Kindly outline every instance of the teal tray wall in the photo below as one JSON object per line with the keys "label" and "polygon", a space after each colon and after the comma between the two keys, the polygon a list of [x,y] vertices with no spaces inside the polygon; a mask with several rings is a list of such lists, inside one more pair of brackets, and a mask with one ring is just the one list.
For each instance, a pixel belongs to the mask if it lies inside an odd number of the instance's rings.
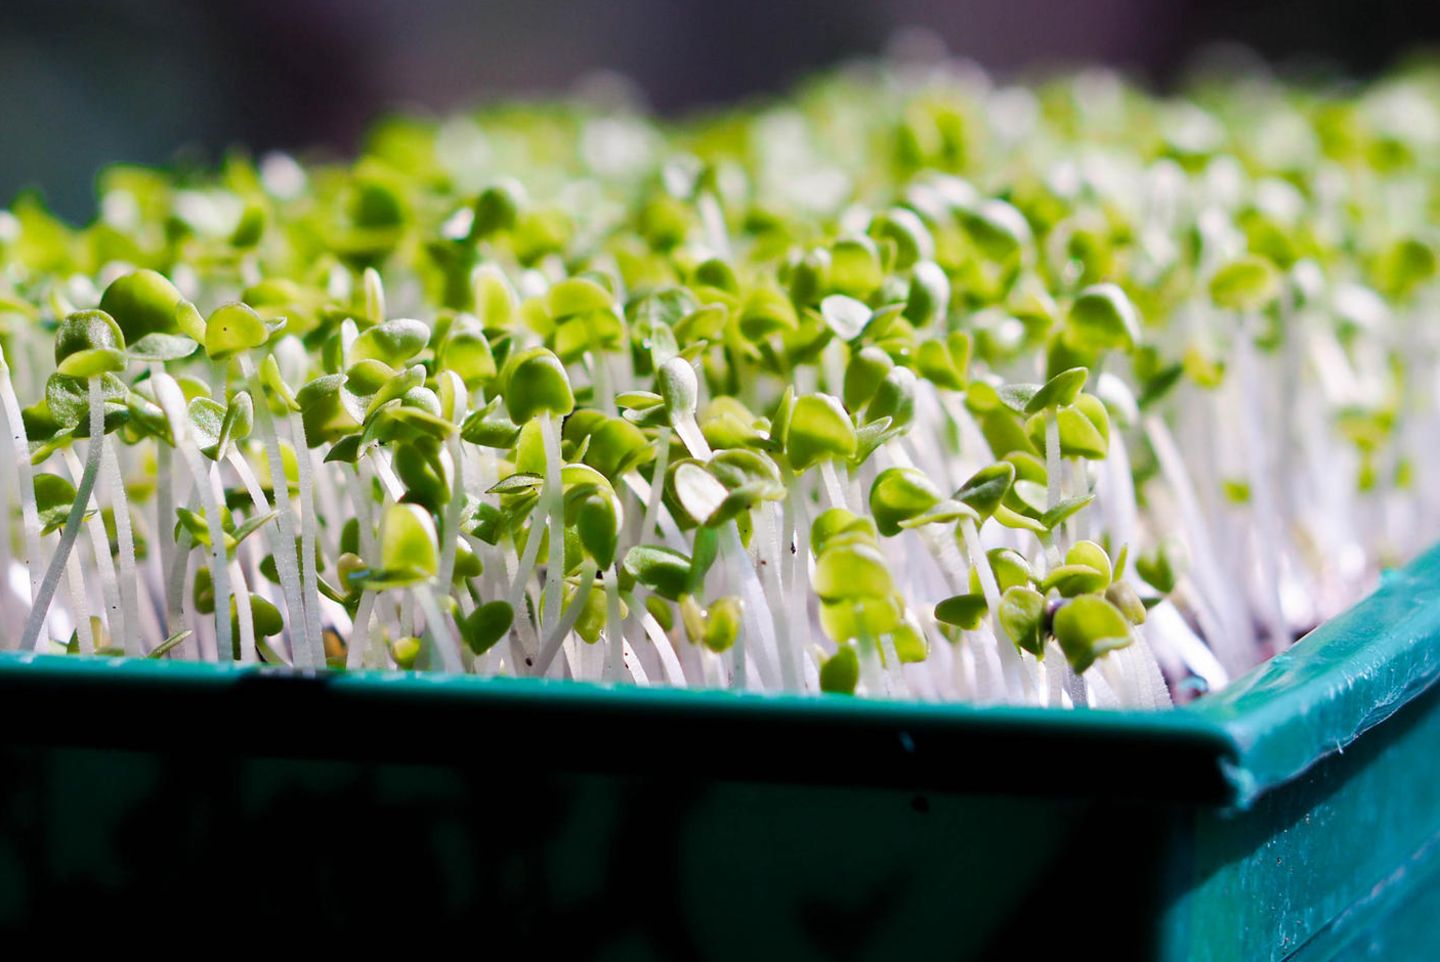
{"label": "teal tray wall", "polygon": [[1022,958],[1102,946],[1106,958],[1228,960],[1440,957],[1428,920],[1439,906],[1440,696],[1440,549],[1387,576],[1375,594],[1223,692],[1166,713],[1084,712],[741,695],[387,673],[316,674],[193,664],[0,655],[0,931],[73,935],[76,905],[99,931],[126,931],[162,914],[169,938],[211,930],[219,917],[285,926],[302,917],[337,935],[420,930],[431,936],[485,934],[486,951],[584,958]]}

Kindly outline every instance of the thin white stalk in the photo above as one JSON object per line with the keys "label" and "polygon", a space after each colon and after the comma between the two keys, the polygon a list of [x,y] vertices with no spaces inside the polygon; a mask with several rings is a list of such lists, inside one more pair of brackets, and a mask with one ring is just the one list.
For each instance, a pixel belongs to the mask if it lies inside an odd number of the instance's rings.
{"label": "thin white stalk", "polygon": [[607,355],[601,350],[586,355],[591,368],[595,402],[602,411],[611,416],[616,415],[615,395],[609,370]]}
{"label": "thin white stalk", "polygon": [[1234,602],[1223,577],[1195,493],[1179,451],[1167,426],[1156,415],[1145,419],[1144,426],[1162,472],[1179,508],[1191,553],[1191,573],[1207,601],[1215,606],[1220,625],[1217,634],[1205,639],[1228,670],[1244,669],[1256,658],[1251,650],[1253,638],[1245,611]]}
{"label": "thin white stalk", "polygon": [[524,549],[517,562],[507,598],[518,618],[524,614],[522,604],[530,575],[534,572],[543,530],[549,516],[549,505],[550,493],[543,488],[540,497],[532,512]]}
{"label": "thin white stalk", "polygon": [[417,606],[415,596],[410,593],[402,593],[399,597],[400,621],[403,630],[410,635],[419,635]]}
{"label": "thin white stalk", "polygon": [[1280,596],[1280,545],[1282,538],[1278,503],[1272,488],[1271,449],[1260,436],[1260,420],[1263,416],[1260,398],[1260,376],[1249,331],[1253,321],[1242,326],[1236,337],[1233,351],[1244,412],[1239,425],[1247,452],[1246,461],[1251,497],[1250,517],[1255,526],[1251,540],[1257,556],[1260,581],[1255,592],[1259,599],[1260,614],[1265,623],[1272,644],[1280,651],[1290,646],[1292,637],[1284,617]]}
{"label": "thin white stalk", "polygon": [[346,656],[346,670],[355,670],[367,667],[366,658],[366,650],[369,644],[370,621],[377,593],[369,589],[363,589],[357,606],[353,629],[350,638]]}
{"label": "thin white stalk", "polygon": [[111,495],[120,561],[120,594],[124,626],[122,644],[128,656],[139,656],[143,654],[140,620],[139,583],[129,501],[125,486],[125,481],[116,452],[107,438],[102,449],[102,468],[108,477],[108,487]]}
{"label": "thin white stalk", "polygon": [[988,629],[964,632],[964,644],[971,658],[975,674],[974,689],[979,702],[1010,703],[1014,701],[1014,697],[1010,692],[1004,668],[1001,662],[996,639]]}
{"label": "thin white stalk", "polygon": [[[292,648],[292,658],[305,647],[301,640],[306,630],[306,600],[301,581],[300,566],[294,547],[300,539],[289,495],[280,442],[264,388],[249,357],[242,354],[239,360],[242,374],[249,383],[255,410],[255,420],[266,455],[274,493],[274,504],[261,507],[264,502],[263,491],[260,501],[255,501],[257,510],[276,510],[277,540],[287,548],[275,550],[276,568],[281,580],[286,606],[286,620]],[[242,483],[249,484],[242,472]]]}
{"label": "thin white stalk", "polygon": [[1047,651],[1047,656],[1043,663],[1045,670],[1045,690],[1046,706],[1060,708],[1063,704],[1063,697],[1065,689],[1065,677],[1063,661],[1058,660],[1058,656],[1053,656]]}
{"label": "thin white stalk", "polygon": [[645,687],[652,684],[648,675],[640,661],[636,651],[627,641],[623,643],[622,666],[624,670],[630,677],[634,684],[641,687]]}
{"label": "thin white stalk", "polygon": [[693,415],[688,415],[677,418],[673,426],[676,434],[688,450],[692,457],[702,461],[707,461],[713,456],[713,452],[700,429]]}
{"label": "thin white stalk", "polygon": [[[455,432],[446,440],[452,463],[453,482],[450,500],[447,504],[442,526],[441,561],[437,583],[443,591],[450,591],[458,549],[460,520],[465,498],[464,461],[459,434]],[[461,397],[456,399],[455,421],[463,422],[465,414],[465,400]]]}
{"label": "thin white stalk", "polygon": [[243,664],[254,664],[257,660],[257,653],[249,589],[242,569],[237,561],[232,561],[230,567],[231,583],[233,587],[239,633],[239,644],[238,661]]}
{"label": "thin white stalk", "polygon": [[1108,454],[1104,462],[1099,494],[1100,506],[1106,521],[1105,527],[1111,535],[1117,550],[1122,546],[1134,544],[1138,511],[1128,451],[1121,431],[1115,430],[1111,435]]}
{"label": "thin white stalk", "polygon": [[460,657],[458,640],[448,620],[442,612],[431,584],[427,582],[414,586],[412,593],[425,618],[427,632],[430,636],[434,647],[439,653],[443,670],[450,673],[461,673],[463,668]]}
{"label": "thin white stalk", "polygon": [[857,644],[857,652],[859,659],[861,675],[861,683],[870,697],[893,697],[890,678],[883,665],[879,646],[872,640],[862,635]]}
{"label": "thin white stalk", "polygon": [[807,688],[812,688],[807,666],[812,660],[808,654],[811,649],[811,626],[810,601],[813,594],[810,590],[809,567],[811,562],[809,540],[810,522],[804,498],[787,467],[783,476],[788,490],[787,501],[791,518],[791,535],[794,541],[781,547],[782,555],[788,552],[788,568],[785,585],[786,608],[791,620],[792,649],[801,663],[801,673]]}
{"label": "thin white stalk", "polygon": [[642,627],[657,652],[667,683],[676,687],[694,687],[694,681],[688,676],[669,638],[651,613],[645,610],[640,619]]}
{"label": "thin white stalk", "polygon": [[41,531],[27,436],[20,408],[10,376],[9,367],[0,352],[0,402],[6,421],[25,534],[25,554],[23,561],[28,573],[29,595],[26,600],[31,602],[39,596],[42,558]]}
{"label": "thin white stalk", "polygon": [[649,541],[654,535],[659,514],[670,453],[671,430],[668,426],[659,428],[657,443],[657,450],[653,476],[646,502],[641,531],[641,544]]}
{"label": "thin white stalk", "polygon": [[[659,529],[659,539],[666,546],[685,552],[689,551],[689,544],[669,510],[663,502],[663,488],[653,487],[636,470],[625,474],[622,480],[647,509],[650,505],[653,496],[656,510],[655,524]],[[653,525],[650,532],[645,543],[649,543],[654,538]]]}
{"label": "thin white stalk", "polygon": [[1141,632],[1132,631],[1133,639],[1131,647],[1125,652],[1129,658],[1133,669],[1137,684],[1143,692],[1149,707],[1156,709],[1172,708],[1172,701],[1169,690],[1154,654]]}
{"label": "thin white stalk", "polygon": [[[301,565],[302,593],[305,603],[305,621],[304,644],[297,647],[296,666],[320,668],[325,665],[319,606],[318,580],[315,557],[317,530],[311,454],[306,437],[303,422],[299,415],[292,412],[289,417],[298,470],[301,517]],[[303,659],[299,657],[301,650],[305,653]]]}
{"label": "thin white stalk", "polygon": [[961,524],[964,540],[971,564],[977,571],[989,612],[989,619],[995,639],[997,652],[1004,672],[1006,687],[1011,697],[1019,697],[1025,702],[1032,702],[1034,695],[1030,678],[1023,668],[1019,652],[1006,634],[997,617],[1000,606],[1000,593],[987,557],[980,541],[977,527],[971,518],[963,518]]}
{"label": "thin white stalk", "polygon": [[377,448],[372,450],[368,459],[376,477],[384,492],[386,505],[400,501],[405,492],[404,486],[400,481],[395,473],[389,455]]}
{"label": "thin white stalk", "polygon": [[826,495],[832,507],[849,508],[844,487],[839,478],[833,460],[827,458],[819,463],[818,468]]}
{"label": "thin white stalk", "polygon": [[[154,535],[159,545],[158,556],[163,587],[163,574],[169,571],[176,548],[173,526],[168,520],[175,517],[173,460],[170,446],[163,441],[156,441],[156,501]],[[164,611],[169,609],[169,596],[163,599]]]}
{"label": "thin white stalk", "polygon": [[540,642],[537,627],[532,621],[527,592],[529,576],[533,571],[541,537],[541,530],[549,510],[545,504],[546,494],[542,491],[539,501],[532,511],[523,557],[517,558],[513,545],[502,545],[500,553],[510,580],[507,599],[514,612],[514,621],[509,635],[510,669],[512,675],[522,675],[528,663],[533,664],[533,652],[538,652]]}
{"label": "thin white stalk", "polygon": [[1047,658],[1057,669],[1062,681],[1062,686],[1066,694],[1070,699],[1072,707],[1082,709],[1090,707],[1089,687],[1084,677],[1074,672],[1057,643],[1051,641],[1047,648]]}
{"label": "thin white stalk", "polygon": [[901,662],[891,634],[887,632],[879,637],[879,648],[884,657],[884,667],[887,677],[887,687],[894,697],[906,697],[910,695],[909,687],[904,678]]}
{"label": "thin white stalk", "polygon": [[1123,665],[1114,657],[1116,653],[1112,652],[1097,659],[1093,667],[1098,670],[1100,675],[1118,701],[1119,707],[1142,707],[1141,699],[1126,676]]}
{"label": "thin white stalk", "polygon": [[230,596],[228,564],[221,510],[221,500],[208,465],[189,433],[188,417],[183,395],[177,383],[156,363],[152,368],[151,380],[155,388],[157,400],[170,425],[172,436],[185,461],[193,479],[198,497],[205,512],[210,540],[210,565],[216,597],[215,620],[217,656],[221,662],[228,660],[231,647],[231,626],[228,601]]}
{"label": "thin white stalk", "polygon": [[547,496],[549,535],[549,554],[546,567],[542,625],[547,633],[560,618],[565,564],[563,489],[561,475],[562,461],[559,418],[545,413],[541,418],[541,433],[546,463],[544,485]]}
{"label": "thin white stalk", "polygon": [[1045,448],[1047,479],[1047,510],[1053,510],[1062,500],[1062,483],[1063,485],[1061,447],[1057,413],[1053,408],[1047,408],[1044,413],[1045,431]]}
{"label": "thin white stalk", "polygon": [[[84,522],[94,560],[94,570],[103,603],[102,612],[105,626],[113,639],[124,630],[121,615],[119,593],[114,565],[110,554],[109,541],[100,509],[106,481],[102,446],[101,469],[87,509],[88,516]],[[83,472],[82,464],[72,449],[66,447],[61,454],[72,477],[78,479]]]}
{"label": "thin white stalk", "polygon": [[534,666],[534,674],[537,678],[545,676],[564,642],[584,609],[595,580],[597,567],[594,561],[587,558],[580,569],[578,587],[569,604],[565,607],[564,612],[553,625],[547,623],[544,644]]}
{"label": "thin white stalk", "polygon": [[1125,707],[1125,703],[1121,696],[1116,691],[1112,680],[1105,668],[1093,668],[1086,672],[1087,680],[1087,687],[1088,707],[1100,709],[1115,709]]}
{"label": "thin white stalk", "polygon": [[181,630],[184,624],[184,592],[188,574],[190,549],[192,544],[192,537],[188,531],[182,531],[176,546],[176,550],[165,578],[167,604],[166,617],[166,628],[167,636]]}
{"label": "thin white stalk", "polygon": [[743,629],[735,647],[744,647],[745,651],[735,657],[754,661],[760,684],[766,690],[776,690],[781,684],[783,658],[775,634],[773,616],[756,565],[744,548],[735,522],[729,522],[722,536],[722,560],[734,571],[738,573],[743,604]]}
{"label": "thin white stalk", "polygon": [[1229,683],[1230,675],[1202,639],[1195,634],[1171,600],[1166,599],[1150,609],[1142,629],[1144,635],[1156,648],[1167,647],[1173,650],[1188,670],[1203,680],[1208,690],[1216,690]]}
{"label": "thin white stalk", "polygon": [[785,611],[783,587],[780,580],[781,562],[781,550],[775,533],[777,508],[766,504],[756,513],[755,534],[757,549],[757,560],[761,574],[760,580],[774,634],[781,689],[789,693],[799,689],[798,671],[792,645],[789,614]]}
{"label": "thin white stalk", "polygon": [[375,465],[379,463],[378,457],[372,456],[364,459],[354,466],[354,470],[346,474],[347,486],[357,521],[360,555],[370,567],[378,568],[380,563],[378,542],[375,529],[376,521],[374,513],[373,480]]}
{"label": "thin white stalk", "polygon": [[86,589],[84,569],[80,553],[77,549],[71,555],[66,565],[67,584],[77,639],[78,652],[83,655],[93,655],[97,648],[94,630],[96,622],[92,620],[89,600]]}
{"label": "thin white stalk", "polygon": [[[13,520],[19,500],[12,492],[13,471],[7,469],[9,449],[0,444],[0,465],[7,465],[0,468],[0,614],[13,624],[12,618],[23,618],[21,614],[9,612],[10,602],[17,602],[16,611],[29,608],[30,577],[24,568],[24,562],[13,553],[16,542]],[[22,579],[23,586],[12,600],[13,579],[18,576]],[[0,639],[0,649],[10,648],[10,638]],[[23,539],[19,549],[24,550]]]}
{"label": "thin white stalk", "polygon": [[623,658],[625,640],[618,581],[619,577],[619,569],[618,566],[604,572],[604,588],[606,596],[606,658],[602,673],[603,680],[611,682],[618,681],[624,669]]}
{"label": "thin white stalk", "polygon": [[962,642],[952,647],[955,689],[958,695],[977,703],[983,703],[983,699],[974,650],[967,637]]}
{"label": "thin white stalk", "polygon": [[[598,639],[596,643],[589,643],[572,632],[567,638],[564,646],[568,661],[571,651],[575,654],[575,661],[578,665],[579,671],[572,671],[572,677],[580,680],[591,681],[603,681],[604,663],[608,657],[607,646],[600,643]],[[621,657],[623,662],[623,638]]]}
{"label": "thin white stalk", "polygon": [[322,557],[337,558],[341,522],[327,523],[327,519],[341,519],[345,517],[342,510],[335,477],[340,468],[338,464],[326,464],[322,462],[314,465],[312,480],[317,501],[317,520],[319,524],[317,536]]}
{"label": "thin white stalk", "polygon": [[[19,499],[12,497],[12,489],[7,480],[14,474],[9,465],[13,455],[8,445],[0,444],[0,615],[8,618],[10,613],[6,610],[12,596],[8,588],[13,572],[19,572],[24,579],[25,584],[24,593],[29,596],[28,574],[23,569],[23,561],[12,554],[15,538],[11,522]],[[0,639],[0,650],[9,646],[8,639]],[[28,596],[20,603],[28,607]]]}
{"label": "thin white stalk", "polygon": [[80,528],[100,466],[101,442],[103,435],[103,395],[100,377],[88,378],[90,444],[84,468],[76,489],[76,497],[62,530],[60,541],[46,571],[25,624],[21,638],[20,650],[35,650],[55,592]]}
{"label": "thin white stalk", "polygon": [[[296,541],[293,536],[287,539],[283,530],[279,529],[278,522],[282,516],[277,512],[276,527],[266,526],[265,532],[281,583],[292,647],[303,628],[303,605],[298,564],[295,554]],[[253,470],[238,449],[232,449],[227,457],[249,495],[256,511],[263,515],[271,512],[272,506]],[[284,497],[276,501],[286,501]]]}

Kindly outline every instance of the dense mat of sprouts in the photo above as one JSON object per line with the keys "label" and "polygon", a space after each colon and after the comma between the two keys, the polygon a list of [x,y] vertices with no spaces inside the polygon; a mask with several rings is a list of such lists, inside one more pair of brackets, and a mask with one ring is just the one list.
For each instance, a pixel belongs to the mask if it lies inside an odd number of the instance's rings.
{"label": "dense mat of sprouts", "polygon": [[113,169],[102,175],[98,220],[74,230],[25,197],[0,214],[1,377],[0,554],[4,647],[38,651],[571,678],[645,684],[1042,704],[1160,706],[1225,682],[1358,597],[1380,566],[1414,552],[1437,533],[1439,468],[1433,218],[1440,189],[1440,79],[1414,74],[1351,92],[1302,91],[1257,78],[1162,101],[1096,72],[1030,89],[1000,86],[963,69],[860,69],[807,87],[789,100],[703,121],[666,126],[625,107],[557,105],[383,125],[353,166],[231,158],[218,171]]}

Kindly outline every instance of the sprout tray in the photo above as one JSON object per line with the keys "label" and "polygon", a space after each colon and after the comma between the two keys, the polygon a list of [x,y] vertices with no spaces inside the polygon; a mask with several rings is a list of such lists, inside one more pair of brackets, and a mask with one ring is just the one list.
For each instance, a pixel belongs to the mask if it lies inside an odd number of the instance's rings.
{"label": "sprout tray", "polygon": [[590,958],[1024,958],[1089,942],[1110,958],[1230,960],[1430,957],[1435,950],[1440,783],[1433,747],[1440,742],[1440,549],[1388,575],[1376,593],[1224,691],[1177,710],[1147,713],[887,703],[827,696],[807,699],[392,673],[316,673],[191,663],[6,655],[0,662],[0,924],[8,931],[67,935],[80,905],[90,931],[120,931],[162,912],[168,932],[211,930],[220,917],[263,923],[308,919],[334,935],[483,933],[492,950]]}

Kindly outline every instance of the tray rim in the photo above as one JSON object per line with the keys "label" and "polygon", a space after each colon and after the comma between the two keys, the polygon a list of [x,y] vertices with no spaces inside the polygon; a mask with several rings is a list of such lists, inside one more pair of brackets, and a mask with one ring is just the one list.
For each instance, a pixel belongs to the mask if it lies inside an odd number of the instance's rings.
{"label": "tray rim", "polygon": [[[1242,809],[1360,737],[1431,687],[1440,675],[1440,551],[1440,545],[1401,568],[1387,571],[1373,593],[1221,691],[1184,707],[1158,712],[1055,709],[680,689],[388,671],[333,672],[175,661],[0,653],[0,714],[9,742],[154,751],[218,751],[244,755],[354,758],[601,772],[647,773],[852,786],[1086,797],[1130,797]],[[487,722],[519,729],[528,738],[485,738]],[[121,723],[95,727],[95,712]]]}

